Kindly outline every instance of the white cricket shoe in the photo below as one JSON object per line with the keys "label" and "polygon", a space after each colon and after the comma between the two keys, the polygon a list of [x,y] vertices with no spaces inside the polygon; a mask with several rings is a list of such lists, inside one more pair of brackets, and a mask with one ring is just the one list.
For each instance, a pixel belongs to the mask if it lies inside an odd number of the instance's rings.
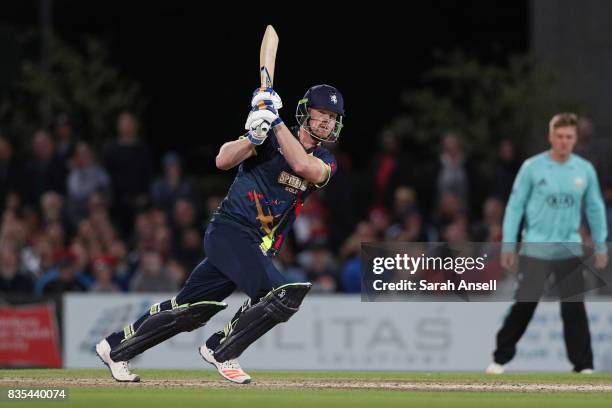
{"label": "white cricket shoe", "polygon": [[579,371],[579,374],[594,374],[594,370],[589,368],[585,369],[583,369]]}
{"label": "white cricket shoe", "polygon": [[247,384],[251,382],[251,377],[245,372],[244,372],[236,359],[228,360],[221,363],[217,362],[214,356],[214,352],[211,350],[204,344],[199,348],[199,352],[203,359],[217,368],[220,375],[232,382],[239,384]]}
{"label": "white cricket shoe", "polygon": [[502,374],[506,371],[505,370],[504,366],[494,362],[492,362],[487,368],[485,371],[486,374]]}
{"label": "white cricket shoe", "polygon": [[104,339],[97,344],[96,345],[96,354],[109,369],[113,378],[117,381],[122,382],[139,382],[140,378],[139,376],[130,372],[130,369],[127,361],[122,361],[116,362],[112,360],[110,356],[111,348],[106,339]]}

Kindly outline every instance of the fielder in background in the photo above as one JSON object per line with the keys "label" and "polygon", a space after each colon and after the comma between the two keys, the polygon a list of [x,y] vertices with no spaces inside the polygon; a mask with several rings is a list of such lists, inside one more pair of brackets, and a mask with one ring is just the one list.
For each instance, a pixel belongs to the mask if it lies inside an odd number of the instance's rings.
{"label": "fielder in background", "polygon": [[[607,228],[604,205],[596,172],[590,162],[572,153],[577,139],[577,116],[571,113],[559,113],[550,120],[548,138],[552,149],[525,160],[517,176],[505,213],[503,225],[503,245],[501,257],[502,266],[510,270],[518,266],[518,284],[516,300],[497,335],[493,361],[485,372],[492,374],[502,374],[505,366],[515,356],[517,343],[525,331],[547,283],[554,277],[555,292],[562,300],[560,305],[567,354],[575,372],[593,373],[593,359],[590,334],[583,298],[585,287],[581,240],[579,232],[582,212],[584,208],[595,246],[595,268],[604,269],[608,261],[606,244]],[[515,251],[521,221],[523,221],[522,240],[523,245],[517,262]]]}
{"label": "fielder in background", "polygon": [[274,267],[271,257],[277,254],[304,201],[313,191],[326,185],[337,169],[333,154],[321,146],[321,142],[336,142],[343,126],[344,106],[342,95],[331,85],[320,85],[310,88],[298,104],[296,116],[299,126],[292,129],[287,128],[277,113],[283,102],[271,87],[255,90],[251,103],[252,108],[245,123],[246,134],[237,140],[224,143],[215,159],[218,169],[227,170],[240,165],[235,179],[222,203],[215,213],[205,233],[204,245],[206,257],[192,272],[181,291],[173,298],[154,305],[134,323],[100,341],[96,346],[96,352],[117,381],[136,382],[140,378],[131,372],[127,362],[133,357],[183,331],[190,331],[202,326],[215,314],[228,306],[222,301],[238,288],[246,293],[249,298],[222,331],[215,332],[199,349],[202,359],[216,367],[221,375],[232,382],[243,384],[250,382],[250,376],[242,370],[237,359],[246,348],[280,322],[287,321],[297,310],[312,284],[305,282],[291,282]]}

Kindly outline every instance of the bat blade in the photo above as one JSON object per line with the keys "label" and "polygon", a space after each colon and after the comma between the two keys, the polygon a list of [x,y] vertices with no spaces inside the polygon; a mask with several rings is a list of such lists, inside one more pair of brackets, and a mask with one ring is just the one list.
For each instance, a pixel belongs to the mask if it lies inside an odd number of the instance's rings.
{"label": "bat blade", "polygon": [[272,87],[273,83],[276,55],[278,47],[279,38],[274,28],[270,25],[268,25],[265,32],[261,45],[260,52],[260,69],[261,87]]}

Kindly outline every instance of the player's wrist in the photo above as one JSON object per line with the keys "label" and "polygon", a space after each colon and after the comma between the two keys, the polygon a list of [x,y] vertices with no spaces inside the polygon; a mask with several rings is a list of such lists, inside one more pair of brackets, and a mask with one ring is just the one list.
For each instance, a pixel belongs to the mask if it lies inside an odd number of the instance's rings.
{"label": "player's wrist", "polygon": [[271,124],[272,127],[276,127],[281,125],[284,124],[283,120],[282,120],[279,115]]}
{"label": "player's wrist", "polygon": [[267,136],[261,137],[257,135],[253,132],[249,131],[245,136],[248,141],[253,145],[257,146],[261,145],[265,141],[266,137]]}
{"label": "player's wrist", "polygon": [[607,246],[605,242],[597,242],[599,243],[595,243],[595,253],[598,255],[603,255],[607,254]]}
{"label": "player's wrist", "polygon": [[244,140],[250,147],[255,153],[255,147],[260,145],[262,143],[254,143],[252,139],[254,138],[250,136],[250,132],[246,132],[245,134],[239,137],[239,140]]}

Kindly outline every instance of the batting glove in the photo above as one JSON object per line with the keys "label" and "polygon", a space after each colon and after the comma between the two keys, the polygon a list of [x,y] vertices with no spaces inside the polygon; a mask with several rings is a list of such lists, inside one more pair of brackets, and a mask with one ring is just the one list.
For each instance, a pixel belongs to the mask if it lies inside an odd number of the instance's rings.
{"label": "batting glove", "polygon": [[253,107],[249,114],[245,123],[245,129],[248,131],[246,137],[252,143],[256,145],[260,145],[264,142],[271,127],[275,126],[283,122],[278,115],[278,113],[272,105],[268,105],[262,100],[256,107]]}
{"label": "batting glove", "polygon": [[256,89],[253,93],[253,97],[251,102],[251,106],[254,107],[258,105],[262,101],[270,101],[272,106],[278,111],[283,107],[282,101],[280,96],[270,87],[262,87]]}

